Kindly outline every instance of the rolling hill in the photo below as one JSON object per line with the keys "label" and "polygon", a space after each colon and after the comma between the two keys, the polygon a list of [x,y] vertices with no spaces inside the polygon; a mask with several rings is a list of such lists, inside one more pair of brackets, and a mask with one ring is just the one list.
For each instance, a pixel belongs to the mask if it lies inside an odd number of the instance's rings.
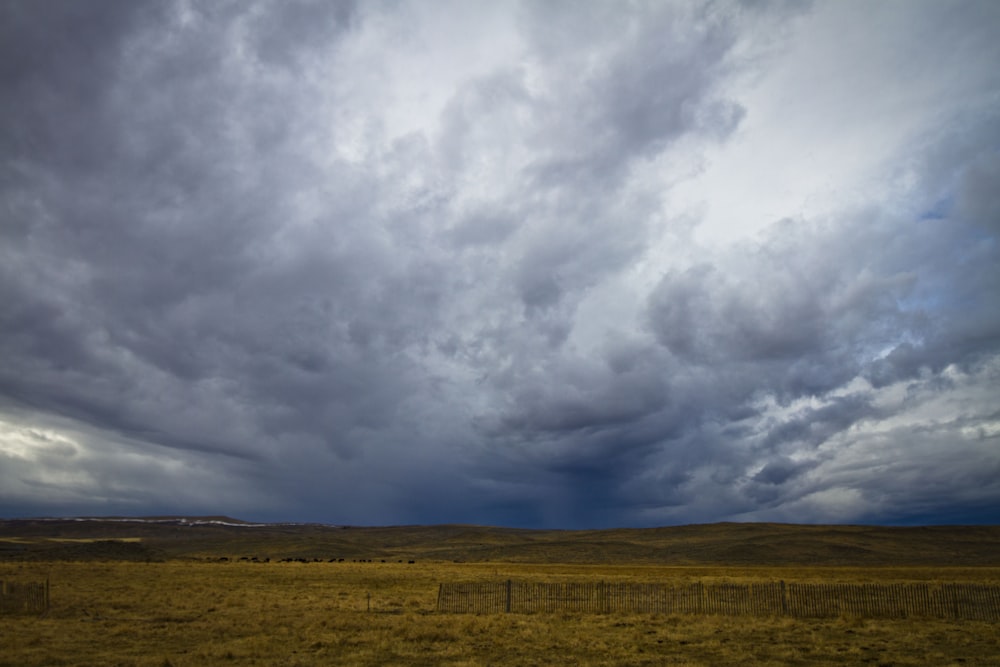
{"label": "rolling hill", "polygon": [[354,527],[313,524],[256,524],[226,517],[87,517],[0,520],[0,560],[150,560],[231,557],[375,560],[421,559],[438,561],[556,563],[772,566],[783,565],[876,566],[1000,566],[1000,526],[948,526],[902,527],[729,523],[636,529],[580,530],[534,530],[465,525]]}

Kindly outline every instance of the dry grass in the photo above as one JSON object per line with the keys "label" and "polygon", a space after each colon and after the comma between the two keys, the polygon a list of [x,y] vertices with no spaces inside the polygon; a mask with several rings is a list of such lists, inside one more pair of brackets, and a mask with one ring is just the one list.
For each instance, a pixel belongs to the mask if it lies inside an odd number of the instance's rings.
{"label": "dry grass", "polygon": [[[19,537],[0,537],[0,542],[5,542],[15,544],[33,545],[51,543],[66,543],[89,544],[102,541],[105,541],[110,538],[85,538],[63,537],[37,537],[33,538]],[[144,539],[140,537],[113,537],[114,541],[121,542],[136,543],[140,542]]]}
{"label": "dry grass", "polygon": [[516,579],[532,581],[774,581],[941,581],[999,583],[1000,568],[748,568],[530,564],[380,563],[218,563],[172,561],[160,563],[0,563],[0,579],[51,580],[52,609],[46,617],[6,616],[0,619],[0,665],[130,665],[134,666],[243,665],[542,665],[565,664],[622,665],[711,665],[741,663],[768,665],[868,664],[873,665],[963,665],[1000,664],[1000,634],[994,624],[926,620],[864,620],[851,618],[806,620],[684,616],[553,614],[476,616],[435,613],[438,582]]}

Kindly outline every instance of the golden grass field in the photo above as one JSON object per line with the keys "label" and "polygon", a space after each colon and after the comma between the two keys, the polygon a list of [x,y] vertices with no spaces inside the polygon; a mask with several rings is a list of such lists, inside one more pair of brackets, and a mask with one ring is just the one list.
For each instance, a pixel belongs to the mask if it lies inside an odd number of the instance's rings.
{"label": "golden grass field", "polygon": [[51,610],[45,615],[9,615],[0,617],[0,664],[20,667],[48,665],[194,666],[207,665],[715,665],[1000,665],[1000,628],[990,623],[925,619],[809,619],[627,614],[500,614],[480,616],[436,613],[437,584],[447,581],[496,581],[510,578],[530,581],[745,582],[782,580],[808,582],[957,582],[1000,583],[999,567],[757,567],[492,563],[461,563],[434,561],[371,563],[257,563],[175,559],[162,562],[0,562],[0,580],[51,581]]}

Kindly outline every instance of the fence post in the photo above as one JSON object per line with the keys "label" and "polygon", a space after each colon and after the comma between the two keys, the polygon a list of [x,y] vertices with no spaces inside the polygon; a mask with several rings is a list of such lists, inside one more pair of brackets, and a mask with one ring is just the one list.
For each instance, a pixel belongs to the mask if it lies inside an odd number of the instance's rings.
{"label": "fence post", "polygon": [[[856,584],[790,583],[780,580],[769,584],[706,584],[698,582],[672,586],[633,582],[559,583],[520,583],[518,590],[518,612],[581,611],[639,613],[693,613],[727,615],[756,615],[775,613],[788,617],[827,617],[841,615],[881,618],[935,616],[939,618],[1000,621],[1000,586],[952,583],[937,584],[932,588],[926,584]],[[438,584],[437,611],[488,613],[513,613],[514,594],[512,578],[501,582]],[[43,582],[21,583],[0,580],[0,612],[47,612],[50,605],[50,579]],[[366,591],[366,610],[371,612],[372,591]]]}

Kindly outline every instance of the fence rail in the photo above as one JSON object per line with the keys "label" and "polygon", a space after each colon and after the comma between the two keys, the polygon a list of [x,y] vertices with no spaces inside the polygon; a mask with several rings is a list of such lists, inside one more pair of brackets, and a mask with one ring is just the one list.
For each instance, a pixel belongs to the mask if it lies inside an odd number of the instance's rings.
{"label": "fence rail", "polygon": [[16,582],[0,580],[0,613],[43,613],[49,609],[49,582]]}
{"label": "fence rail", "polygon": [[712,584],[611,583],[599,582],[577,583],[534,583],[509,581],[504,582],[444,583],[439,586],[437,610],[450,613],[526,613],[570,611],[598,613],[622,612],[754,616],[897,618],[918,617],[990,621],[1000,621],[1000,586],[972,584],[814,584],[775,582],[743,584],[726,583]]}

